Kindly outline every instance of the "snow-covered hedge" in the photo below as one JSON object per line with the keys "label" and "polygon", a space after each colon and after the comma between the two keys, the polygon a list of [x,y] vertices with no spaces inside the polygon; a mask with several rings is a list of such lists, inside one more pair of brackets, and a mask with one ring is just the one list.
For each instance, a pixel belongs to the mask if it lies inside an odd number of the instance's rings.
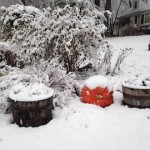
{"label": "snow-covered hedge", "polygon": [[19,40],[23,40],[27,35],[28,34],[34,30],[34,27],[33,22],[36,22],[38,17],[42,18],[41,17],[43,14],[44,16],[43,12],[36,8],[31,6],[26,6],[20,5],[16,4],[18,5],[11,5],[11,6],[7,8],[3,6],[1,9],[3,12],[3,16],[1,17],[2,25],[3,25],[2,28],[3,35],[5,40],[11,39],[14,43],[15,42]]}
{"label": "snow-covered hedge", "polygon": [[[85,1],[82,5],[78,3],[72,6],[68,5],[62,8],[56,7],[58,8],[49,8],[42,10],[42,11],[38,9],[31,6],[13,5],[7,8],[3,7],[2,9],[4,13],[2,17],[2,21],[3,25],[2,29],[4,38],[6,41],[10,43],[14,58],[14,64],[16,67],[25,68],[21,70],[18,69],[8,73],[8,74],[0,78],[0,88],[2,92],[0,95],[0,101],[1,105],[0,110],[5,111],[8,105],[5,103],[8,97],[8,94],[12,86],[21,82],[31,82],[35,83],[37,82],[44,83],[46,86],[51,87],[55,90],[55,95],[54,99],[55,105],[63,106],[68,104],[71,99],[75,98],[78,94],[79,90],[77,84],[74,80],[75,76],[73,72],[77,70],[80,66],[91,62],[96,71],[103,69],[108,75],[111,71],[111,65],[112,51],[111,47],[107,42],[103,42],[103,39],[106,28],[103,23],[105,19],[104,14],[105,12],[101,12],[94,7],[90,2]],[[117,64],[123,61],[119,59]],[[123,59],[125,55],[121,55],[122,57]]]}
{"label": "snow-covered hedge", "polygon": [[53,8],[48,8],[42,11],[30,6],[14,5],[7,8],[3,8],[4,14],[2,17],[3,27],[3,31],[5,39],[10,39],[13,44],[17,46],[17,51],[16,53],[18,61],[18,66],[20,61],[24,63],[24,65],[32,64],[35,61],[41,59],[50,60],[57,57],[60,63],[66,68],[67,72],[77,70],[77,69],[81,63],[92,62],[102,59],[99,54],[101,50],[102,41],[104,33],[106,29],[105,25],[103,24],[104,20],[104,14],[91,5],[86,5],[86,2],[85,5],[76,5],[72,7],[67,5],[63,8],[59,8],[51,9]]}

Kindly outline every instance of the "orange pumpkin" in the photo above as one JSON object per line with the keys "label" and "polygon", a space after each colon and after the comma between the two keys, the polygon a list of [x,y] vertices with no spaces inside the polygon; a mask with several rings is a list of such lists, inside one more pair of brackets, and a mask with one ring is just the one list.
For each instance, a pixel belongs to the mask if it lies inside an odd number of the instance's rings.
{"label": "orange pumpkin", "polygon": [[94,89],[92,89],[92,90],[85,86],[84,86],[81,92],[82,101],[85,103],[95,104],[99,106],[104,107],[111,105],[113,102],[113,91],[109,91],[107,87],[105,88],[97,87]]}

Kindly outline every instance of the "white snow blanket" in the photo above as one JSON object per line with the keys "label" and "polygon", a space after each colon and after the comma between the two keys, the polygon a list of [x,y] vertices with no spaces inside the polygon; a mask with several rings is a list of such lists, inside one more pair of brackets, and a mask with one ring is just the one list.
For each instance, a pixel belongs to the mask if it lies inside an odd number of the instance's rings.
{"label": "white snow blanket", "polygon": [[40,83],[36,83],[30,84],[25,86],[23,83],[20,83],[18,84],[13,87],[12,88],[9,94],[9,98],[10,98],[15,101],[33,101],[44,100],[53,96],[54,94],[54,90],[45,86],[44,84]]}
{"label": "white snow blanket", "polygon": [[108,88],[109,91],[112,91],[113,90],[113,86],[111,82],[112,81],[107,78],[103,76],[97,75],[95,76],[93,76],[87,79],[84,84],[85,86],[92,90],[93,89],[97,88],[98,87],[104,88]]}
{"label": "white snow blanket", "polygon": [[115,49],[119,50],[120,48],[129,47],[135,48],[132,54],[126,61],[125,67],[123,71],[120,76],[110,77],[115,85],[114,100],[114,104],[106,108],[100,108],[100,107],[88,104],[83,104],[78,98],[74,101],[68,106],[61,110],[57,109],[53,111],[53,120],[46,125],[36,128],[20,128],[15,124],[11,124],[12,116],[9,114],[0,114],[0,150],[28,150],[32,149],[39,150],[82,150],[150,150],[150,109],[144,109],[130,108],[121,105],[122,97],[122,93],[117,91],[121,91],[120,84],[123,79],[128,78],[134,74],[146,74],[150,72],[150,53],[147,46],[150,36],[136,36],[134,37],[130,37],[110,38],[108,39]]}

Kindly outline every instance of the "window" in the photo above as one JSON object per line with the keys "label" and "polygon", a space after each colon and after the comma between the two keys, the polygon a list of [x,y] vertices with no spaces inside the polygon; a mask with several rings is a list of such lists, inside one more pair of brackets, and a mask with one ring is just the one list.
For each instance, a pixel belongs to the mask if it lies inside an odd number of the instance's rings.
{"label": "window", "polygon": [[138,17],[136,16],[135,15],[134,22],[136,25],[137,23]]}
{"label": "window", "polygon": [[141,17],[141,24],[144,24],[144,14],[142,14]]}
{"label": "window", "polygon": [[145,14],[145,23],[150,23],[150,13],[146,13],[148,14]]}
{"label": "window", "polygon": [[138,1],[134,2],[134,8],[135,10],[138,6],[138,2],[136,2]]}

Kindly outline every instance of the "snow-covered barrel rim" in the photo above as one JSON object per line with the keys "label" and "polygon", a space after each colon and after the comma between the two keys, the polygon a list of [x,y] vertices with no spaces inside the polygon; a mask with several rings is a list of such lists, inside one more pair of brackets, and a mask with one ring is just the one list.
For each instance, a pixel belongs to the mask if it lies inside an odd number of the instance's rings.
{"label": "snow-covered barrel rim", "polygon": [[141,90],[144,89],[150,90],[150,86],[145,86],[135,85],[123,82],[122,81],[122,86],[128,88],[140,90],[141,88]]}
{"label": "snow-covered barrel rim", "polygon": [[54,90],[48,87],[47,87],[43,84],[36,83],[26,86],[25,86],[21,83],[13,87],[9,94],[9,97],[11,100],[23,102],[32,102],[45,100],[52,97],[54,94]]}
{"label": "snow-covered barrel rim", "polygon": [[110,81],[107,77],[99,75],[97,75],[89,77],[86,81],[85,79],[84,87],[85,86],[92,90],[98,87],[105,88],[106,88],[110,91],[114,90],[113,89],[113,85],[111,81],[111,79]]}
{"label": "snow-covered barrel rim", "polygon": [[147,75],[137,75],[131,76],[131,77],[126,79],[122,81],[122,86],[134,89],[145,89],[149,90],[150,88],[150,74],[145,74]]}

